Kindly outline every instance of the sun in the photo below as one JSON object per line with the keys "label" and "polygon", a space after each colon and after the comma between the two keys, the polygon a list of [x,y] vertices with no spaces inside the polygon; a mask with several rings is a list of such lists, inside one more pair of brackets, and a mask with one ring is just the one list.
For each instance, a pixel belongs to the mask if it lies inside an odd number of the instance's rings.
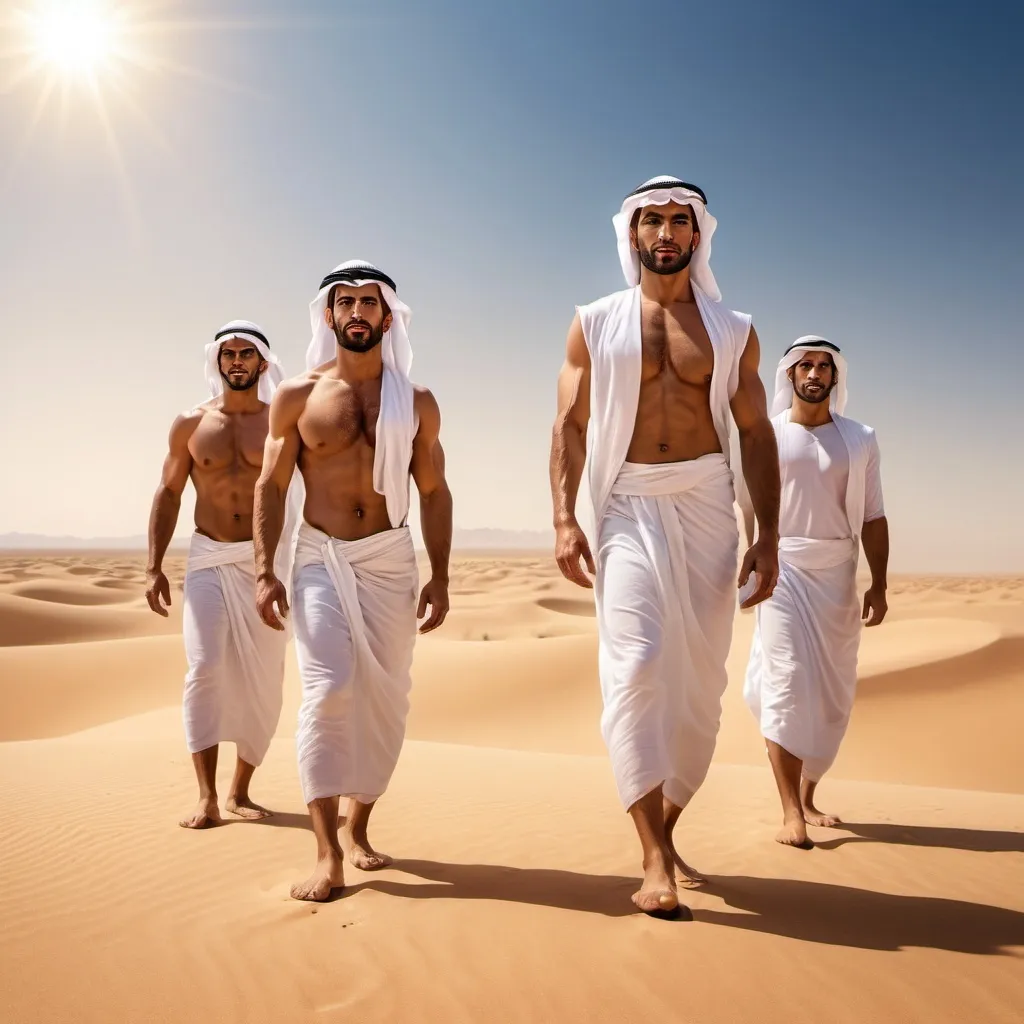
{"label": "sun", "polygon": [[38,5],[26,18],[35,58],[41,63],[62,75],[94,77],[112,64],[118,55],[124,27],[122,13],[94,0],[68,0]]}

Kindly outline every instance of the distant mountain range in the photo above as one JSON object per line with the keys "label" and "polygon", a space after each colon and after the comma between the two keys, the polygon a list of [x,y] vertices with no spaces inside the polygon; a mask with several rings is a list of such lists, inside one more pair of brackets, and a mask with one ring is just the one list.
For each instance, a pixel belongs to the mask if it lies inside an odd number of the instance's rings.
{"label": "distant mountain range", "polygon": [[[111,537],[81,537],[66,535],[15,533],[0,534],[0,551],[37,550],[145,550],[147,543],[146,535]],[[489,528],[473,529],[456,528],[453,535],[453,550],[546,550],[553,547],[553,532],[541,530],[509,530]],[[188,535],[175,538],[170,548],[181,550],[188,545]],[[417,547],[423,547],[417,536]]]}

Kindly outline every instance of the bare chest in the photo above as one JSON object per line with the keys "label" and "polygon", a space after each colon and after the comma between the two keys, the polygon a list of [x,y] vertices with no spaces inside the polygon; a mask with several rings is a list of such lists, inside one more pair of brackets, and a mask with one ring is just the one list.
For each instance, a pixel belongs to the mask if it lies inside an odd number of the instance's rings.
{"label": "bare chest", "polygon": [[375,446],[377,424],[380,411],[380,382],[376,381],[357,387],[338,381],[326,381],[314,391],[307,403],[298,425],[303,444],[315,454],[325,455],[345,450],[358,445]]}
{"label": "bare chest", "polygon": [[217,411],[207,412],[189,440],[189,448],[194,464],[198,469],[207,471],[252,469],[258,471],[262,465],[264,446],[268,430],[268,409],[255,414],[227,414]]}
{"label": "bare chest", "polygon": [[679,304],[670,308],[644,303],[641,317],[642,361],[641,380],[647,382],[659,377],[691,385],[706,387],[710,384],[714,366],[714,350],[696,307],[691,304]]}

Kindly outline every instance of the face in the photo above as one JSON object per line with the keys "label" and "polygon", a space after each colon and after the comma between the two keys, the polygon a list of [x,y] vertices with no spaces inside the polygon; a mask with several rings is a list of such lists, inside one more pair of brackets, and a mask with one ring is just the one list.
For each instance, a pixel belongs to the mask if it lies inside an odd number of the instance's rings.
{"label": "face", "polygon": [[235,391],[245,391],[257,384],[260,376],[265,370],[267,365],[254,344],[246,339],[230,338],[221,344],[219,355],[219,371],[227,387]]}
{"label": "face", "polygon": [[339,345],[349,351],[359,353],[370,351],[381,342],[383,335],[391,326],[392,316],[383,303],[379,288],[375,283],[356,287],[345,285],[335,285],[332,301],[325,311],[325,320],[335,334]]}
{"label": "face", "polygon": [[642,208],[635,225],[631,230],[631,243],[638,252],[642,265],[652,272],[661,275],[675,274],[687,267],[700,239],[700,235],[692,207],[672,202],[664,205],[654,205]]}
{"label": "face", "polygon": [[837,372],[831,354],[824,352],[808,352],[787,372],[793,385],[795,394],[802,400],[812,404],[827,401],[837,382]]}

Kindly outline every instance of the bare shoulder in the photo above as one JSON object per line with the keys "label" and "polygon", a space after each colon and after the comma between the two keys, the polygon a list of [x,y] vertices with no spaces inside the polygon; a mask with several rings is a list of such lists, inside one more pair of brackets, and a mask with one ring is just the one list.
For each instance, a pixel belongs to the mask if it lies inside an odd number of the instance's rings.
{"label": "bare shoulder", "polygon": [[758,368],[760,360],[760,344],[758,334],[752,321],[750,324],[741,358],[741,363],[746,367]]}
{"label": "bare shoulder", "polygon": [[173,420],[169,433],[169,444],[172,449],[186,445],[199,425],[210,410],[209,403],[204,403],[191,409],[182,412]]}
{"label": "bare shoulder", "polygon": [[294,409],[300,410],[323,375],[317,370],[313,370],[287,379],[281,382],[275,393],[272,401],[273,405],[283,410]]}
{"label": "bare shoulder", "polygon": [[419,432],[426,434],[436,434],[440,427],[440,410],[438,402],[430,389],[421,385],[413,384],[413,393],[414,409],[420,425]]}
{"label": "bare shoulder", "polygon": [[575,369],[588,369],[591,361],[590,352],[580,313],[577,309],[567,333],[565,359],[566,364]]}

